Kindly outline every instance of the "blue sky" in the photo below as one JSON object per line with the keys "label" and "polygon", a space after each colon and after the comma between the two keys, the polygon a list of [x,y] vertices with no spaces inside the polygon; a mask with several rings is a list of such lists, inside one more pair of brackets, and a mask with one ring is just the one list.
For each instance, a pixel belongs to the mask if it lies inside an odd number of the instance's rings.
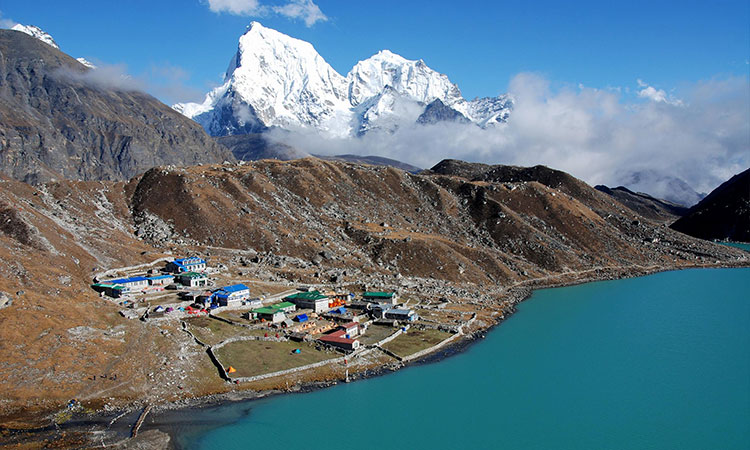
{"label": "blue sky", "polygon": [[[616,87],[638,90],[637,79],[670,93],[678,92],[683,84],[720,77],[748,75],[750,54],[750,1],[693,2],[514,1],[384,1],[314,0],[324,19],[306,23],[304,13],[296,18],[272,8],[296,3],[304,6],[306,0],[210,0],[225,5],[224,12],[213,12],[208,0],[179,0],[108,2],[86,0],[54,1],[3,0],[0,6],[3,21],[37,25],[51,34],[66,53],[106,64],[125,64],[129,73],[148,80],[153,94],[165,101],[195,100],[218,82],[246,25],[252,20],[312,43],[325,59],[343,75],[357,62],[385,47],[410,59],[421,59],[459,85],[466,98],[493,96],[507,91],[511,78],[521,72],[538,72],[556,85],[582,85],[599,88]],[[253,5],[254,10],[236,15],[225,10],[241,3]]]}

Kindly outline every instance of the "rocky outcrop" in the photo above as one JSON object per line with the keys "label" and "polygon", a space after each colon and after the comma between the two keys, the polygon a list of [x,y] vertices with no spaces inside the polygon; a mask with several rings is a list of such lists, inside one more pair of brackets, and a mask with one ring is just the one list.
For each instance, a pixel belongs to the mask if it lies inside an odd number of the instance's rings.
{"label": "rocky outcrop", "polygon": [[425,111],[417,118],[417,123],[424,124],[433,124],[443,122],[470,123],[470,120],[460,112],[445,104],[438,98],[426,106]]}
{"label": "rocky outcrop", "polygon": [[198,125],[147,94],[137,91],[136,86],[121,75],[114,75],[89,69],[71,57],[36,39],[18,31],[0,30],[0,171],[8,176],[25,182],[38,183],[61,178],[92,180],[126,180],[154,166],[171,164],[180,165],[221,162],[234,159],[230,152],[216,144]]}
{"label": "rocky outcrop", "polygon": [[683,217],[672,224],[671,228],[689,235],[703,239],[713,239],[746,242],[750,242],[750,168],[732,178],[718,187],[696,205],[691,208]]}
{"label": "rocky outcrop", "polygon": [[688,208],[670,202],[665,200],[658,199],[647,194],[634,192],[622,186],[614,188],[610,188],[602,185],[598,185],[594,188],[613,197],[632,210],[649,219],[665,223],[670,223],[681,217],[687,212]]}

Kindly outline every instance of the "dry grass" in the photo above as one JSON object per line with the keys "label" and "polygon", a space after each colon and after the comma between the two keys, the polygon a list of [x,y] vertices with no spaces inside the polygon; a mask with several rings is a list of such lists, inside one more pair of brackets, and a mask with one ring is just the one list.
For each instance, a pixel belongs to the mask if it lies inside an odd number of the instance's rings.
{"label": "dry grass", "polygon": [[451,336],[449,333],[432,329],[419,330],[411,329],[407,331],[382,347],[402,357],[408,356],[435,345]]}
{"label": "dry grass", "polygon": [[391,335],[396,332],[398,328],[390,326],[380,325],[370,325],[363,336],[359,337],[360,342],[364,345],[370,345],[374,344]]}
{"label": "dry grass", "polygon": [[[307,344],[292,342],[241,341],[228,344],[216,350],[216,356],[225,367],[232,366],[238,371],[232,376],[245,377],[252,376],[279,371],[314,363],[337,357],[339,354],[319,351]],[[297,354],[292,353],[297,348],[301,348],[301,353]]]}
{"label": "dry grass", "polygon": [[221,321],[204,316],[201,317],[191,318],[186,320],[190,330],[199,340],[208,345],[215,345],[232,337],[239,336],[264,336],[265,330],[254,330],[242,327],[231,325]]}

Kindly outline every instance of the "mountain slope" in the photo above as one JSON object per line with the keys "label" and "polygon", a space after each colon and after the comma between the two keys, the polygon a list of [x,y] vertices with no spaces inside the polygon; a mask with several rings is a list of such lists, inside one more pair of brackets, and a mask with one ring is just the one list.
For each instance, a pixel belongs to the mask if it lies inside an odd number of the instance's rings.
{"label": "mountain slope", "polygon": [[715,239],[745,242],[750,242],[750,168],[732,178],[718,187],[696,205],[689,209],[684,216],[671,225],[671,228],[695,237],[711,240]]}
{"label": "mountain slope", "polygon": [[612,196],[618,200],[618,201],[644,217],[657,221],[666,223],[670,223],[683,216],[687,212],[688,208],[666,201],[655,198],[647,194],[634,192],[622,186],[614,188],[610,188],[599,184],[595,189]]}
{"label": "mountain slope", "polygon": [[[183,103],[172,106],[178,111],[200,123],[211,135],[216,136],[261,132],[273,127],[288,129],[302,128],[315,129],[327,135],[337,137],[355,136],[376,130],[391,132],[404,125],[413,125],[429,105],[439,100],[443,107],[440,116],[464,117],[483,127],[492,126],[506,121],[514,102],[507,96],[478,99],[468,102],[463,98],[459,89],[447,76],[431,69],[421,60],[410,60],[385,50],[357,63],[345,77],[334,71],[309,43],[288,36],[254,22],[239,40],[238,50],[231,60],[222,85],[208,93],[203,103]],[[430,124],[438,118],[427,115]]]}
{"label": "mountain slope", "polygon": [[[0,290],[14,299],[12,305],[0,310],[0,415],[3,420],[43,410],[64,409],[72,397],[91,407],[154,403],[236,389],[218,377],[204,349],[180,329],[179,322],[157,323],[123,319],[116,303],[99,297],[89,286],[94,275],[106,269],[147,263],[168,255],[206,255],[224,276],[236,275],[258,292],[264,282],[319,284],[358,292],[366,286],[400,291],[425,303],[444,297],[488,327],[508,299],[504,296],[514,287],[548,285],[639,274],[660,269],[706,265],[747,265],[750,257],[746,252],[693,238],[651,222],[571,176],[548,168],[508,168],[454,163],[441,165],[446,173],[410,174],[397,169],[308,158],[289,162],[269,161],[189,167],[161,167],[152,169],[126,183],[65,181],[34,186],[15,181],[0,181]],[[447,172],[448,166],[462,168],[484,179],[475,181]],[[100,377],[117,373],[117,382]]]}
{"label": "mountain slope", "polygon": [[197,125],[147,94],[118,87],[122,80],[107,80],[55,48],[21,32],[0,29],[0,170],[7,175],[19,180],[35,183],[52,179],[67,178],[90,180],[97,179],[127,179],[156,165],[213,162],[233,159],[230,153],[218,145]]}

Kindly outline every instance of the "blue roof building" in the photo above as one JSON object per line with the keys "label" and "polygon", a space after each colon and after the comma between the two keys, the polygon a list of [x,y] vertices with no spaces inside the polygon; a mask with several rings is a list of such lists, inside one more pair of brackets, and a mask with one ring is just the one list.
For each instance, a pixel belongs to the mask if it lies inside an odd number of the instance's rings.
{"label": "blue roof building", "polygon": [[249,298],[250,292],[249,287],[243,284],[234,284],[236,285],[226,286],[214,291],[213,296],[217,303],[222,306],[228,306],[240,302]]}
{"label": "blue roof building", "polygon": [[206,261],[198,257],[189,257],[187,258],[175,259],[175,260],[167,264],[167,270],[174,273],[192,272],[204,270],[207,268]]}
{"label": "blue roof building", "polygon": [[113,285],[119,285],[129,287],[135,287],[148,285],[148,278],[141,276],[132,277],[119,279],[111,280],[104,282]]}
{"label": "blue roof building", "polygon": [[149,285],[163,285],[171,283],[175,280],[173,275],[158,275],[160,276],[155,276],[149,277],[147,278]]}

